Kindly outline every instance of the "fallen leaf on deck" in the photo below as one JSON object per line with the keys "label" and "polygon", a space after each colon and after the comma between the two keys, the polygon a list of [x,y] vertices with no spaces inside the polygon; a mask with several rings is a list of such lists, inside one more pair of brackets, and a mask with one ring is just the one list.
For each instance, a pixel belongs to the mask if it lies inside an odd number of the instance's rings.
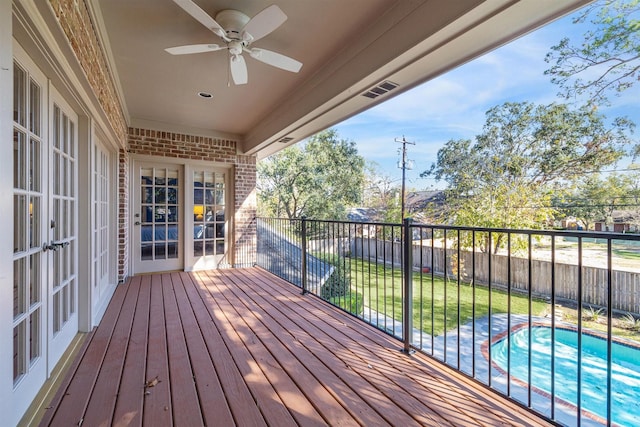
{"label": "fallen leaf on deck", "polygon": [[150,380],[145,383],[145,388],[150,388],[156,386],[160,381],[157,376],[154,379]]}

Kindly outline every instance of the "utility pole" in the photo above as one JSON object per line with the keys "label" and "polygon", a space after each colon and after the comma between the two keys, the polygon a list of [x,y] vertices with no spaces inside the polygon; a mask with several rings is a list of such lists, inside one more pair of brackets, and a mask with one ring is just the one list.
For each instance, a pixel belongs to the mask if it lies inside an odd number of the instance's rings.
{"label": "utility pole", "polygon": [[404,221],[405,213],[405,187],[406,169],[411,169],[408,166],[407,152],[406,145],[408,144],[415,145],[415,142],[406,141],[405,137],[403,135],[402,139],[396,138],[394,142],[398,142],[402,144],[402,158],[401,163],[399,166],[402,170],[402,176],[401,199],[401,221]]}

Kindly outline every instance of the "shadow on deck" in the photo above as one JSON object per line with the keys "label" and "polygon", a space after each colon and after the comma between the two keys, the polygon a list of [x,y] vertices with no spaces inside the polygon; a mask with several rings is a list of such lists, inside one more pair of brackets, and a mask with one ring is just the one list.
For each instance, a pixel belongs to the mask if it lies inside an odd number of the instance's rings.
{"label": "shadow on deck", "polygon": [[155,426],[244,425],[396,425],[461,426],[484,425],[549,425],[536,416],[446,367],[420,354],[405,356],[400,342],[310,295],[302,296],[298,288],[259,268],[249,268],[186,273],[174,273],[137,276],[118,288],[99,327],[94,330],[47,411],[41,425],[151,425]]}

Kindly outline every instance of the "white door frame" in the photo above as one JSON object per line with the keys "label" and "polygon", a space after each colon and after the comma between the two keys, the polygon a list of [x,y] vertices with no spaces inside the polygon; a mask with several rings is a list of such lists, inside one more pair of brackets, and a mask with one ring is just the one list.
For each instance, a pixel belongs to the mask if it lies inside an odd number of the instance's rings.
{"label": "white door frame", "polygon": [[91,326],[97,326],[105,311],[118,282],[117,271],[117,255],[118,241],[117,230],[118,198],[117,168],[118,152],[105,142],[105,138],[101,136],[94,129],[92,133],[90,179],[90,193],[91,213],[90,230],[91,234],[90,241],[91,250],[89,272],[91,316]]}
{"label": "white door frame", "polygon": [[[14,305],[14,332],[19,338],[13,341],[14,353],[18,352],[18,372],[14,373],[13,396],[13,417],[23,414],[78,331],[78,160],[78,116],[28,55],[14,40],[13,44],[14,60],[25,73],[25,111],[30,111],[24,125],[14,122],[15,135],[25,135],[24,141],[14,140],[14,162],[20,170],[14,170],[14,262],[14,285],[18,284],[18,303]],[[40,130],[35,132],[32,123],[36,123]],[[39,108],[30,108],[37,102]],[[35,146],[31,141],[39,141]]]}
{"label": "white door frame", "polygon": [[[31,79],[38,84],[40,91],[39,103],[40,121],[40,148],[32,153],[39,157],[39,176],[32,180],[38,186],[38,190],[29,193],[41,195],[36,203],[31,200],[25,200],[27,208],[20,208],[18,204],[24,204],[19,191],[15,189],[16,175],[22,174],[14,169],[14,198],[12,202],[14,212],[13,251],[13,272],[14,288],[22,282],[27,289],[19,292],[25,300],[38,299],[37,303],[30,301],[28,309],[32,313],[39,309],[39,318],[32,324],[33,319],[22,319],[20,315],[16,316],[15,309],[12,316],[14,332],[24,322],[29,339],[36,344],[36,356],[26,363],[22,362],[19,351],[26,351],[26,344],[19,340],[18,345],[23,348],[17,351],[14,337],[13,353],[17,360],[19,373],[13,384],[14,415],[23,413],[46,379],[49,373],[47,360],[48,314],[47,258],[42,250],[42,245],[48,238],[45,223],[48,219],[48,191],[46,187],[48,178],[42,171],[48,170],[49,141],[48,136],[48,82],[45,76],[21,47],[13,41],[14,60],[27,74],[25,84]],[[26,228],[31,220],[26,218],[26,214],[40,224],[33,226],[37,231],[33,246],[26,242]],[[26,286],[27,276],[38,284],[32,289]],[[22,158],[17,163],[24,166],[23,174],[27,174],[26,159]],[[30,188],[25,182],[17,185],[21,188]],[[27,131],[27,124],[18,131]],[[16,237],[24,241],[16,244]],[[38,335],[37,339],[32,338],[34,334]],[[14,133],[17,128],[14,121]],[[14,159],[16,154],[14,141]],[[24,295],[28,290],[30,295]],[[31,98],[24,101],[31,102]],[[28,156],[28,149],[24,156]],[[16,368],[14,364],[14,378]],[[26,263],[30,264],[28,269]]]}
{"label": "white door frame", "polygon": [[[182,270],[184,266],[184,213],[181,208],[184,204],[184,166],[178,163],[174,163],[153,159],[137,159],[132,162],[130,179],[132,183],[130,201],[130,255],[132,274],[166,271]],[[143,186],[141,174],[143,169],[150,170],[154,173],[171,174],[171,177],[153,176],[152,180],[145,183],[145,204],[142,203],[143,193]],[[164,248],[164,253],[155,252],[162,247]],[[174,199],[174,195],[176,190],[178,196]],[[177,216],[177,221],[171,220]]]}
{"label": "white door frame", "polygon": [[[48,316],[48,375],[78,332],[78,192],[78,116],[75,112],[54,87],[50,83],[49,92],[50,139],[49,144],[51,153],[49,172],[49,220],[50,224],[48,244],[53,245],[60,243],[62,247],[48,250],[49,257],[48,294],[50,310]],[[61,148],[59,165],[66,164],[68,168],[55,166],[54,143],[55,107],[74,124],[68,127],[71,146],[67,149]],[[60,137],[62,144],[67,132],[62,128]],[[54,304],[58,305],[61,318],[57,319]],[[59,206],[52,200],[58,196]],[[58,177],[53,175],[58,168]],[[59,191],[55,188],[59,181]],[[61,285],[62,290],[54,289]],[[55,227],[51,221],[56,221]]]}
{"label": "white door frame", "polygon": [[[233,212],[233,201],[231,187],[232,168],[228,167],[212,166],[211,164],[193,163],[185,166],[185,204],[184,208],[186,221],[185,226],[185,271],[212,269],[233,264],[233,255],[231,250],[233,246],[231,236],[232,227],[230,219]],[[198,200],[198,207],[210,205],[224,208],[224,224],[219,224],[219,218],[215,218],[214,221],[206,221],[206,213],[204,218],[196,218],[199,211],[196,207],[195,193],[198,189],[194,186],[194,173],[203,173],[214,174],[217,183],[221,174],[223,178],[223,187],[224,195],[222,200],[216,200],[216,203],[208,203],[204,200]],[[219,245],[214,245],[213,249],[216,254],[206,255],[207,250],[200,256],[194,255],[194,246],[196,238],[208,231],[211,237],[218,236],[221,231],[224,236],[224,247],[221,254]],[[217,217],[217,212],[210,212]],[[206,192],[207,188],[201,188]],[[209,239],[209,244],[213,243]]]}
{"label": "white door frame", "polygon": [[[148,272],[163,271],[163,269],[158,270],[141,268],[136,264],[136,256],[139,256],[140,246],[136,239],[140,239],[140,224],[135,224],[141,221],[140,207],[141,196],[139,172],[142,165],[158,165],[162,167],[178,167],[180,171],[180,182],[178,202],[180,221],[179,265],[170,266],[171,269],[188,271],[206,268],[216,268],[223,266],[232,265],[234,245],[233,240],[233,220],[235,212],[234,195],[234,170],[232,165],[195,160],[187,162],[183,159],[140,155],[133,154],[131,158],[130,169],[130,179],[131,183],[129,197],[130,202],[129,221],[129,274],[134,275]],[[194,238],[194,203],[193,196],[194,192],[193,175],[194,171],[206,171],[224,174],[225,194],[225,257],[204,257],[199,260],[193,256]]]}

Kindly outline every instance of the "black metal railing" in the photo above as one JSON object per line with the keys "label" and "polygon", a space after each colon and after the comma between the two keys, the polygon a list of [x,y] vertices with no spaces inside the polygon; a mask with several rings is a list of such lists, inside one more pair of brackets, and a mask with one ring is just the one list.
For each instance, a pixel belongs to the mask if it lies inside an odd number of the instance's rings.
{"label": "black metal railing", "polygon": [[640,416],[640,294],[640,235],[594,232],[495,229],[414,224],[408,219],[402,224],[258,218],[257,223],[258,239],[257,264],[300,287],[303,293],[311,293],[398,338],[404,352],[421,351],[458,370],[554,422],[565,425],[633,425]]}

